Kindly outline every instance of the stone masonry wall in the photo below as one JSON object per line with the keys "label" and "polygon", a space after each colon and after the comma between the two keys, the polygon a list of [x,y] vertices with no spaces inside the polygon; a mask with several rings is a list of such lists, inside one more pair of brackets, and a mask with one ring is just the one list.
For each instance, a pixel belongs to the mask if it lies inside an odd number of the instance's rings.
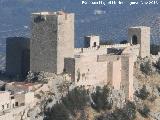
{"label": "stone masonry wall", "polygon": [[20,78],[25,76],[29,70],[29,48],[30,50],[29,46],[29,42],[30,42],[29,38],[19,37],[9,37],[11,38],[7,38],[6,43],[6,73],[11,76],[12,76],[16,77],[15,76]]}
{"label": "stone masonry wall", "polygon": [[32,15],[32,29],[31,48],[31,56],[30,60],[31,62],[30,67],[31,71],[36,72],[44,71],[45,72],[57,73],[58,74],[63,72],[64,64],[64,57],[73,57],[74,47],[74,14],[61,13],[63,14],[55,13],[44,14],[42,15],[37,13]]}
{"label": "stone masonry wall", "polygon": [[148,56],[149,58],[150,54],[150,28],[148,27],[144,28],[141,30],[141,36],[142,34],[141,39],[141,48],[140,51],[141,49],[141,54],[142,58]]}
{"label": "stone masonry wall", "polygon": [[98,55],[100,56],[94,55],[96,56],[90,55],[92,56],[82,56],[75,58],[71,58],[67,60],[66,59],[65,68],[67,73],[72,74],[75,76],[75,85],[78,86],[84,85],[85,86],[102,86],[106,84],[110,84],[114,89],[119,90],[124,90],[125,94],[125,95],[128,99],[132,100],[133,96],[133,74],[134,58],[129,55]]}
{"label": "stone masonry wall", "polygon": [[134,64],[133,59],[131,56],[121,56],[121,66],[122,64],[121,71],[121,85],[122,89],[125,91],[125,95],[129,98],[128,99],[132,100],[133,96],[133,68]]}
{"label": "stone masonry wall", "polygon": [[113,73],[112,80],[112,86],[115,88],[113,89],[120,90],[121,80],[121,59],[119,58],[115,61],[113,61],[113,71],[112,75]]}
{"label": "stone masonry wall", "polygon": [[[38,72],[42,71],[49,72],[57,72],[57,16],[47,16],[47,18],[45,19],[41,18],[41,16],[39,15],[32,15],[32,21],[31,28],[32,32],[30,48],[31,53],[30,56],[30,70],[34,72]],[[36,19],[40,19],[39,21]]]}
{"label": "stone masonry wall", "polygon": [[69,14],[65,13],[64,15],[59,15],[58,18],[58,27],[57,36],[58,34],[57,43],[57,72],[58,74],[63,72],[64,66],[64,58],[71,57],[73,57],[74,51],[74,14]]}
{"label": "stone masonry wall", "polygon": [[107,62],[97,62],[97,56],[87,56],[89,57],[77,58],[76,57],[75,64],[75,81],[76,85],[82,85],[87,86],[88,84],[88,86],[92,85],[94,86],[107,84]]}

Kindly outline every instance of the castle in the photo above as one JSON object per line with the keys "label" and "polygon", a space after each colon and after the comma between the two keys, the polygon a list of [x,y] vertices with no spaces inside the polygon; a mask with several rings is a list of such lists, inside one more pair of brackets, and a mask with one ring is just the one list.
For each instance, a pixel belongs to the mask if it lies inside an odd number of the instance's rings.
{"label": "castle", "polygon": [[[41,71],[55,73],[57,74],[66,73],[70,75],[72,82],[76,86],[83,85],[87,87],[94,86],[101,86],[106,84],[110,84],[113,88],[118,90],[123,89],[127,98],[132,100],[134,91],[133,88],[133,73],[134,63],[138,57],[144,58],[145,57],[150,56],[150,28],[143,26],[133,27],[129,28],[128,33],[128,43],[124,44],[104,45],[100,45],[100,40],[99,36],[92,35],[90,36],[86,36],[84,40],[84,48],[74,48],[74,13],[67,13],[60,11],[56,12],[48,12],[32,13],[31,29],[32,33],[29,43],[24,43],[20,53],[24,57],[20,57],[22,59],[18,59],[19,54],[13,53],[14,49],[20,49],[14,46],[7,40],[7,58],[6,71],[8,75],[19,75],[26,74],[26,71],[39,72]],[[19,61],[18,63],[17,60],[12,60],[16,57]],[[23,69],[23,65],[26,65],[25,70]],[[16,62],[16,64],[13,63]]]}

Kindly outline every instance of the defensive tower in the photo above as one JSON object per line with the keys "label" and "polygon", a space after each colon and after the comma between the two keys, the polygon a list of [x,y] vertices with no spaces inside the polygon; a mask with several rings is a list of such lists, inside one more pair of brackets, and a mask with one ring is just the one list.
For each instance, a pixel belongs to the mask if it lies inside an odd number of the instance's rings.
{"label": "defensive tower", "polygon": [[147,57],[145,56],[150,56],[150,27],[143,26],[139,26],[137,27],[133,27],[129,28],[128,33],[129,40],[132,45],[140,44],[140,53],[139,53],[142,58]]}
{"label": "defensive tower", "polygon": [[62,73],[64,68],[64,58],[67,57],[73,57],[74,51],[74,14],[72,13],[65,13],[61,11],[57,12],[49,12],[33,13],[32,16],[32,34],[30,48],[31,52],[30,59],[30,70],[34,72],[38,72],[42,71],[46,72],[50,72],[58,74]]}

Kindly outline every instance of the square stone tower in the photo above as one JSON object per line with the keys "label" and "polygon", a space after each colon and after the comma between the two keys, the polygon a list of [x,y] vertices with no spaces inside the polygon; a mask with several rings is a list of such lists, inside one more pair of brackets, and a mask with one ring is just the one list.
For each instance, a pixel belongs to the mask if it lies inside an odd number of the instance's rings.
{"label": "square stone tower", "polygon": [[91,47],[95,47],[100,45],[100,37],[95,35],[90,35],[92,36],[85,36],[84,43],[84,47],[86,48]]}
{"label": "square stone tower", "polygon": [[7,75],[14,77],[17,77],[17,79],[23,79],[27,74],[29,70],[29,61],[30,63],[29,59],[30,60],[29,56],[30,52],[29,53],[30,47],[30,40],[29,38],[21,37],[10,37],[6,39],[6,71]]}
{"label": "square stone tower", "polygon": [[129,37],[128,39],[132,45],[140,44],[140,53],[139,53],[142,58],[147,57],[145,56],[150,56],[150,27],[142,26],[136,26],[138,27],[133,27],[129,28],[128,33],[128,37]]}
{"label": "square stone tower", "polygon": [[74,51],[74,14],[72,13],[65,13],[61,11],[57,12],[49,12],[33,13],[32,16],[32,24],[31,28],[32,32],[30,48],[30,70],[34,72],[38,72],[42,71],[54,73],[59,74],[63,72],[64,66],[64,58],[67,57],[73,57]]}

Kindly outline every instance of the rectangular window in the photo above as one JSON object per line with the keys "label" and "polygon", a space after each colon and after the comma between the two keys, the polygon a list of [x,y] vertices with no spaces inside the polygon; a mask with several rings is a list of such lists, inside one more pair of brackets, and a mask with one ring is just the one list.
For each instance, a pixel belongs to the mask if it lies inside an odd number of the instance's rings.
{"label": "rectangular window", "polygon": [[18,106],[18,102],[15,102],[15,106]]}

